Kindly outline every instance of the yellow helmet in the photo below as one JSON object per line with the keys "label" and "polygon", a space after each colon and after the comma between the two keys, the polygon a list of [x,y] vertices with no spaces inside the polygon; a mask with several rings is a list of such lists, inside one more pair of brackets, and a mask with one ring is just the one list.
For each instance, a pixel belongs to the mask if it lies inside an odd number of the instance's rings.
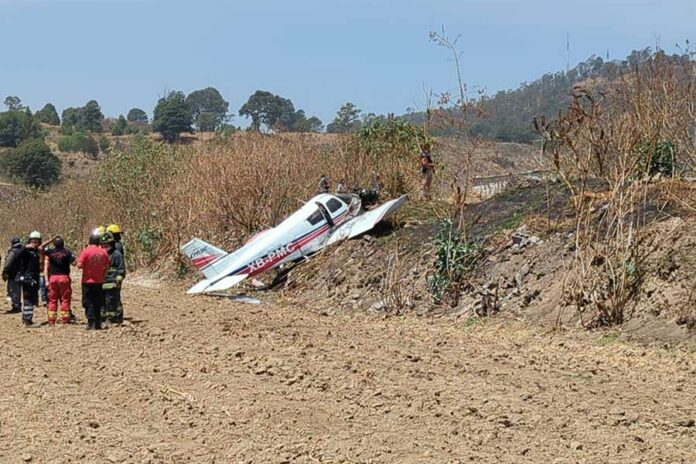
{"label": "yellow helmet", "polygon": [[112,223],[105,230],[113,234],[120,234],[123,232],[122,231],[119,225]]}

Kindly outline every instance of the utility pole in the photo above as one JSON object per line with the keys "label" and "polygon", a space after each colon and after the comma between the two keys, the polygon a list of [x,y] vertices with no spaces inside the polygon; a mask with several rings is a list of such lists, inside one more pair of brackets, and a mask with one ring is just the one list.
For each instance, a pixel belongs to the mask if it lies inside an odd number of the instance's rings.
{"label": "utility pole", "polygon": [[566,42],[566,64],[565,71],[567,75],[569,71],[569,56],[570,48],[569,33],[567,33]]}

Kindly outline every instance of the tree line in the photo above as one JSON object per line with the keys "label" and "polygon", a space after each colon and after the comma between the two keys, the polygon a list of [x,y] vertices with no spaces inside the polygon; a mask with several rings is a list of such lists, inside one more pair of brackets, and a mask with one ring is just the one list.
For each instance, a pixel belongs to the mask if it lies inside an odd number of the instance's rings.
{"label": "tree line", "polygon": [[[55,127],[58,132],[57,146],[60,151],[85,153],[93,157],[109,149],[111,142],[104,134],[115,136],[145,134],[154,131],[160,133],[163,140],[170,143],[178,141],[182,133],[222,131],[233,132],[241,129],[230,124],[229,104],[214,87],[194,91],[187,95],[180,91],[169,91],[157,101],[152,120],[143,109],[135,107],[115,118],[106,118],[97,100],[90,100],[83,106],[66,108],[59,114],[54,104],[48,103],[35,113],[16,96],[7,96],[4,101],[6,111],[0,112],[0,170],[5,177],[36,187],[45,187],[57,182],[61,172],[61,162],[44,141],[48,131],[44,126]],[[291,100],[264,90],[256,90],[239,109],[239,115],[250,119],[249,131],[282,132],[322,132],[325,126],[320,119],[296,108]],[[355,132],[366,122],[383,118],[370,113],[366,115],[349,101],[339,109],[333,121],[326,126],[326,132],[339,133]]]}
{"label": "tree line", "polygon": [[[471,111],[467,113],[473,135],[486,139],[507,142],[532,143],[537,136],[532,127],[532,122],[535,117],[543,116],[550,119],[556,116],[559,110],[567,108],[570,103],[573,88],[582,82],[591,81],[595,85],[613,81],[630,72],[656,54],[663,54],[667,60],[692,60],[692,54],[688,52],[666,56],[664,50],[653,51],[650,47],[639,50],[633,50],[624,60],[612,60],[593,55],[570,70],[546,74],[531,82],[524,82],[515,90],[502,90],[491,96],[483,96],[477,106],[478,112]],[[410,112],[402,117],[407,120],[422,125],[426,119],[425,112]],[[453,131],[452,124],[432,128],[433,135],[448,135]]]}

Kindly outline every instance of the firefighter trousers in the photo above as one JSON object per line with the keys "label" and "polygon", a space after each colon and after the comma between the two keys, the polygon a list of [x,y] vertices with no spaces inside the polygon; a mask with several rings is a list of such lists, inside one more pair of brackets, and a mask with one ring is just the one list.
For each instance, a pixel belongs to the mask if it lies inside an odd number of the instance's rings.
{"label": "firefighter trousers", "polygon": [[121,301],[121,287],[115,287],[113,288],[104,289],[104,296],[105,300],[104,309],[102,313],[102,319],[108,322],[115,323],[123,323],[123,309]]}
{"label": "firefighter trousers", "polygon": [[60,318],[62,323],[66,324],[70,322],[70,317],[72,290],[71,281],[70,277],[66,275],[51,275],[49,279],[48,294],[48,320],[49,324],[55,324],[58,314],[58,309],[60,306]]}
{"label": "firefighter trousers", "polygon": [[21,285],[12,278],[8,280],[8,294],[11,300],[11,310],[14,312],[19,312],[21,309],[21,302],[22,290]]}
{"label": "firefighter trousers", "polygon": [[39,289],[38,282],[26,282],[21,284],[23,301],[22,312],[22,319],[26,322],[32,322],[34,313],[34,308],[37,306],[39,297]]}

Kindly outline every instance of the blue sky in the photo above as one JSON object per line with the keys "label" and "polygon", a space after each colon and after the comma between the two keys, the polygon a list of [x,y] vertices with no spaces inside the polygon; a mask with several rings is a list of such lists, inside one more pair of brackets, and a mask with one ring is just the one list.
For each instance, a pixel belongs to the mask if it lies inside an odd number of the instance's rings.
{"label": "blue sky", "polygon": [[[696,40],[696,0],[643,1],[591,0],[371,0],[231,0],[227,1],[103,0],[0,0],[0,99],[15,94],[35,110],[50,100],[61,110],[68,106],[79,106],[95,98],[108,116],[116,116],[137,105],[150,113],[158,97],[168,90],[190,91],[209,86],[219,88],[234,114],[255,89],[265,89],[291,99],[297,106],[329,123],[342,102],[353,101],[367,113],[403,112],[407,108],[424,106],[424,87],[438,92],[455,86],[455,71],[446,51],[428,40],[428,32],[444,27],[450,36],[460,35],[464,80],[472,86],[484,86],[489,94],[530,81],[547,72],[565,69],[567,34],[570,38],[571,65],[593,54],[622,59],[630,50],[658,44],[670,52],[686,39]],[[236,116],[233,123],[246,125],[245,119]]]}

